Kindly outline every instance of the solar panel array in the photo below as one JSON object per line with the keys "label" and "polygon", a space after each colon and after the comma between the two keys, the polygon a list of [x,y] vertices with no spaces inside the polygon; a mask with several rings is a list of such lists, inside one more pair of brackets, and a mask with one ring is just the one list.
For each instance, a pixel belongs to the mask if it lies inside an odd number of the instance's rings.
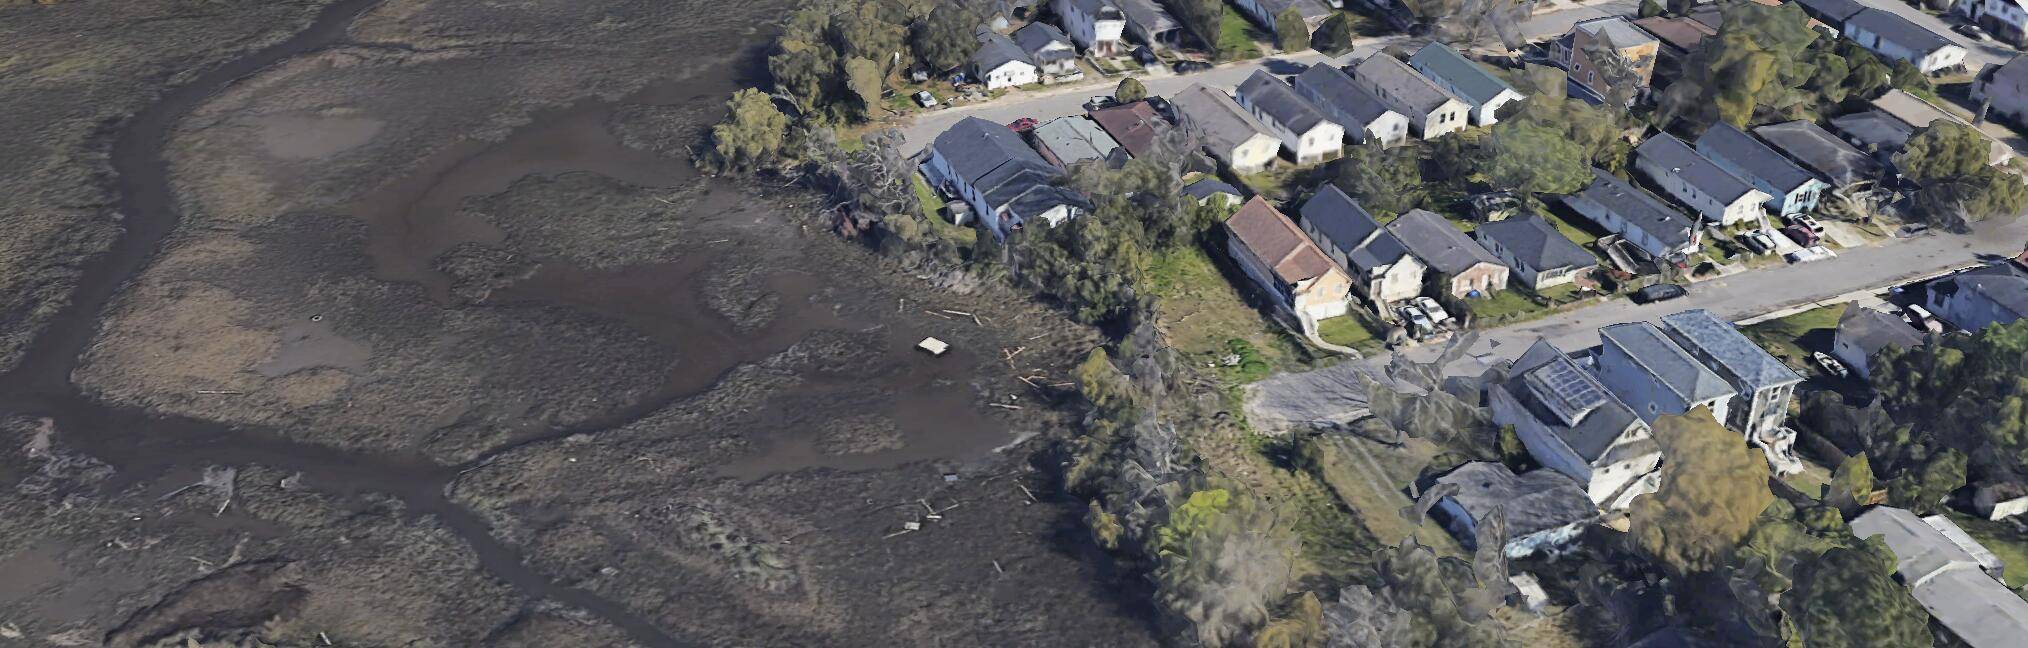
{"label": "solar panel array", "polygon": [[1597,382],[1566,358],[1542,366],[1529,373],[1527,378],[1538,393],[1542,395],[1569,425],[1584,413],[1606,403],[1609,398]]}

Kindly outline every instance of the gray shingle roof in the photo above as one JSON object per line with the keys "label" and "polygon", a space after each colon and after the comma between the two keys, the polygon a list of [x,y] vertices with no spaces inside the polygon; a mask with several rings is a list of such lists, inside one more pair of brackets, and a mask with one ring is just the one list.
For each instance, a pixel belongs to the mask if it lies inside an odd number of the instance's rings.
{"label": "gray shingle roof", "polygon": [[1638,146],[1635,152],[1637,156],[1670,171],[1698,190],[1728,205],[1754,189],[1749,183],[1727,172],[1713,163],[1687,144],[1667,133],[1658,133]]}
{"label": "gray shingle roof", "polygon": [[1858,12],[1846,19],[1842,31],[1862,29],[1878,36],[1881,40],[1893,43],[1921,56],[1949,46],[1956,46],[1953,41],[1892,12],[1869,8]]}
{"label": "gray shingle roof", "polygon": [[[1048,23],[1036,21],[1013,32],[1012,39],[1017,46],[1033,59],[1039,61],[1051,61],[1076,57],[1076,50],[1069,37],[1056,27]],[[1062,44],[1071,48],[1046,52],[1042,51],[1053,44]]]}
{"label": "gray shingle roof", "polygon": [[1318,0],[1255,0],[1271,16],[1275,16],[1292,7],[1296,9],[1306,21],[1314,20],[1331,14],[1332,9]]}
{"label": "gray shingle roof", "polygon": [[1661,241],[1667,247],[1673,249],[1688,245],[1695,222],[1657,198],[1600,169],[1593,168],[1594,182],[1572,198],[1587,200],[1618,216],[1637,228]]}
{"label": "gray shingle roof", "polygon": [[1192,198],[1201,200],[1217,194],[1228,194],[1234,196],[1243,196],[1239,190],[1231,185],[1214,178],[1206,177],[1184,186],[1182,190],[1183,194]]}
{"label": "gray shingle roof", "polygon": [[[1896,557],[1896,574],[1933,618],[1973,648],[1998,648],[2020,646],[2022,636],[2028,636],[2028,602],[1982,570],[1976,556],[1935,526],[1903,509],[1877,506],[1850,521],[1853,534],[1861,538],[1881,537]],[[1979,552],[1987,551],[1973,544]]]}
{"label": "gray shingle roof", "polygon": [[1519,264],[1536,271],[1594,265],[1598,261],[1591,253],[1565,236],[1544,218],[1534,213],[1523,216],[1484,224],[1477,227],[1473,235],[1481,241],[1491,240],[1510,252]]}
{"label": "gray shingle roof", "polygon": [[1682,347],[1707,360],[1719,373],[1727,375],[1735,386],[1750,392],[1801,382],[1803,378],[1741,333],[1734,325],[1715,316],[1703,309],[1691,309],[1661,317],[1661,325]]}
{"label": "gray shingle roof", "polygon": [[[1511,366],[1504,387],[1520,401],[1527,405],[1536,418],[1556,433],[1584,462],[1593,463],[1602,458],[1629,427],[1639,422],[1639,416],[1592,374],[1546,340],[1539,338]],[[1559,409],[1575,414],[1575,423],[1568,423]]]}
{"label": "gray shingle roof", "polygon": [[1474,105],[1484,105],[1512,87],[1484,68],[1466,58],[1456,50],[1441,42],[1431,42],[1412,55],[1408,61],[1411,66],[1432,78],[1442,79],[1450,85],[1463,100]]}
{"label": "gray shingle roof", "polygon": [[1023,163],[1045,169],[1051,169],[1047,162],[1007,127],[975,117],[967,117],[937,136],[932,145],[950,164],[955,173],[968,183],[976,185],[987,174],[1009,163]]}
{"label": "gray shingle roof", "polygon": [[1574,23],[1573,28],[1606,40],[1616,49],[1625,49],[1646,43],[1658,41],[1656,37],[1635,25],[1624,16],[1608,16]]}
{"label": "gray shingle roof", "polygon": [[1263,70],[1255,70],[1237,89],[1239,95],[1281,124],[1297,134],[1306,133],[1321,124],[1329,121],[1322,111],[1305,99],[1286,83]]}
{"label": "gray shingle roof", "polygon": [[1782,156],[1772,148],[1728,123],[1721,121],[1708,129],[1696,142],[1697,150],[1712,159],[1728,165],[1776,190],[1777,198],[1797,189],[1816,178],[1808,172]]}
{"label": "gray shingle roof", "polygon": [[1654,377],[1667,388],[1687,402],[1695,403],[1724,397],[1735,393],[1725,380],[1706,367],[1678,345],[1653,324],[1646,322],[1634,322],[1607,326],[1598,331],[1607,344],[1617,347],[1636,362],[1644,372]]}
{"label": "gray shingle roof", "polygon": [[1118,143],[1093,121],[1083,116],[1072,116],[1054,119],[1037,126],[1032,132],[1034,139],[1054,154],[1061,163],[1067,165],[1083,161],[1104,159],[1120,147]]}
{"label": "gray shingle roof", "polygon": [[1034,62],[1028,57],[1025,51],[1011,39],[1004,35],[994,32],[986,31],[978,35],[982,46],[974,53],[971,60],[981,74],[988,73],[1005,65],[1010,62],[1020,62],[1033,66]]}
{"label": "gray shingle roof", "polygon": [[1871,308],[1853,305],[1848,306],[1838,322],[1835,335],[1838,341],[1851,344],[1869,358],[1888,346],[1905,349],[1917,347],[1925,344],[1924,336],[1910,325],[1896,316]]}
{"label": "gray shingle roof", "polygon": [[1414,209],[1400,216],[1385,226],[1407,249],[1426,265],[1440,272],[1451,274],[1462,273],[1481,263],[1501,265],[1496,257],[1440,215],[1421,209]]}
{"label": "gray shingle roof", "polygon": [[1899,119],[1883,111],[1875,109],[1837,117],[1830,120],[1832,126],[1864,147],[1885,151],[1900,150],[1912,136],[1914,129]]}
{"label": "gray shingle roof", "polygon": [[1164,7],[1153,0],[1118,0],[1116,4],[1130,21],[1153,33],[1157,33],[1177,28],[1181,26]]}
{"label": "gray shingle roof", "polygon": [[1171,98],[1171,104],[1179,114],[1185,117],[1189,127],[1217,148],[1230,149],[1256,136],[1272,136],[1264,126],[1223,92],[1200,83],[1185,89]]}
{"label": "gray shingle roof", "polygon": [[2028,318],[2028,273],[2012,262],[2000,262],[1954,275],[1931,283],[1928,289],[1940,295],[1948,295],[1964,290],[1979,294],[1996,305],[2014,314],[2017,319]]}
{"label": "gray shingle roof", "polygon": [[1796,0],[1811,16],[1835,25],[1842,25],[1843,22],[1867,7],[1856,0]]}
{"label": "gray shingle roof", "polygon": [[1503,512],[1508,537],[1513,538],[1590,520],[1597,512],[1582,487],[1573,479],[1551,470],[1537,469],[1517,476],[1502,464],[1491,462],[1472,462],[1462,465],[1436,480],[1438,484],[1456,485],[1459,491],[1450,496],[1476,521],[1488,518],[1497,510]]}
{"label": "gray shingle roof", "polygon": [[1381,99],[1397,110],[1412,115],[1425,115],[1439,107],[1446,101],[1457,98],[1417,72],[1405,62],[1383,53],[1379,53],[1368,57],[1353,66],[1351,75],[1378,88]]}
{"label": "gray shingle roof", "polygon": [[1392,111],[1387,104],[1355,83],[1344,71],[1326,63],[1317,63],[1295,77],[1294,87],[1320,109],[1348,130],[1363,130],[1375,121]]}
{"label": "gray shingle roof", "polygon": [[1797,120],[1789,122],[1762,126],[1754,129],[1754,133],[1790,157],[1838,187],[1859,181],[1877,179],[1885,172],[1881,163],[1808,120]]}
{"label": "gray shingle roof", "polygon": [[1358,203],[1333,184],[1327,184],[1298,209],[1304,224],[1323,233],[1344,257],[1353,270],[1364,273],[1377,267],[1395,264],[1409,251]]}

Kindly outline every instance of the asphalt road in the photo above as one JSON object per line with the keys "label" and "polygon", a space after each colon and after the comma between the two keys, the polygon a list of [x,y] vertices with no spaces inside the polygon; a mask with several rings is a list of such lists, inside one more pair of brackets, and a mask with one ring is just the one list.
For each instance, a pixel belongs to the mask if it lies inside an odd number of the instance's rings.
{"label": "asphalt road", "polygon": [[[1109,95],[1118,80],[1094,77],[1098,79],[1057,87],[1023,90],[995,101],[955,106],[918,116],[901,130],[905,139],[902,150],[913,152],[927,145],[936,136],[964,117],[975,116],[999,123],[1009,123],[1024,117],[1044,120],[1055,117],[1083,114],[1083,103],[1093,95]],[[1336,63],[1362,58],[1391,44],[1409,39],[1405,34],[1355,40],[1355,51],[1336,58],[1312,51],[1227,64],[1205,71],[1184,75],[1163,72],[1139,77],[1152,95],[1169,96],[1199,82],[1230,91],[1258,69],[1265,68],[1279,74],[1292,74],[1317,62],[1329,60]],[[1560,3],[1542,10],[1523,23],[1522,33],[1531,41],[1564,34],[1574,22],[1592,18],[1635,12],[1638,0],[1599,0],[1581,3]]]}

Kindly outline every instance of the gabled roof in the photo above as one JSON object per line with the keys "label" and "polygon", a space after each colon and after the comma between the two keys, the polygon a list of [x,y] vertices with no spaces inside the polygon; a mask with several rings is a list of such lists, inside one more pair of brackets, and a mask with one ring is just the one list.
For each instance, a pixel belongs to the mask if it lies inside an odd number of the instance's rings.
{"label": "gabled roof", "polygon": [[1225,194],[1237,197],[1243,195],[1239,190],[1231,185],[1211,177],[1207,176],[1184,186],[1182,190],[1183,194],[1192,198],[1200,200],[1219,194]]}
{"label": "gabled roof", "polygon": [[1706,24],[1692,17],[1676,17],[1654,16],[1635,20],[1634,24],[1655,35],[1664,43],[1679,50],[1688,51],[1696,48],[1703,39],[1717,34],[1717,27]]}
{"label": "gabled roof", "polygon": [[1897,559],[1896,574],[1934,619],[1973,648],[1996,648],[2018,646],[2023,636],[2028,636],[2028,602],[1982,570],[1973,550],[1986,551],[1974,543],[1969,548],[1927,521],[1906,510],[1881,506],[1870,510],[1853,519],[1850,524],[1854,535],[1861,538],[1881,537]]}
{"label": "gabled roof", "polygon": [[1752,392],[1801,382],[1803,378],[1738,331],[1734,325],[1715,316],[1703,309],[1691,309],[1660,317],[1661,325],[1679,345],[1701,357],[1709,359],[1709,365],[1743,390]]}
{"label": "gabled roof", "polygon": [[1960,291],[1967,291],[1980,296],[2014,315],[2015,319],[2028,318],[2028,271],[2010,261],[1995,263],[1947,277],[1931,283],[1928,289],[1934,294],[1941,296],[1951,296]]}
{"label": "gabled roof", "polygon": [[1884,172],[1881,163],[1808,120],[1797,120],[1789,122],[1761,126],[1754,129],[1754,133],[1787,155],[1837,186],[1845,186],[1859,181],[1878,179]]}
{"label": "gabled roof", "polygon": [[1544,339],[1538,338],[1511,366],[1504,387],[1528,408],[1536,418],[1560,437],[1571,450],[1588,463],[1597,463],[1631,426],[1647,427],[1637,414],[1591,373]]}
{"label": "gabled roof", "polygon": [[1634,361],[1643,372],[1651,376],[1686,402],[1695,403],[1721,398],[1735,393],[1732,387],[1679,346],[1654,325],[1647,322],[1634,322],[1605,326],[1598,332],[1607,345],[1618,348]]}
{"label": "gabled roof", "polygon": [[1473,105],[1483,105],[1498,97],[1501,93],[1514,90],[1511,86],[1487,70],[1444,43],[1433,41],[1417,51],[1408,61],[1411,66],[1431,78],[1440,79],[1449,84],[1460,98]]}
{"label": "gabled roof", "polygon": [[1380,90],[1381,98],[1397,108],[1418,115],[1425,115],[1441,106],[1444,102],[1458,99],[1421,75],[1406,63],[1384,53],[1379,53],[1367,57],[1352,67],[1352,76],[1372,85]]}
{"label": "gabled roof", "polygon": [[1365,128],[1393,111],[1387,104],[1360,86],[1344,71],[1326,63],[1316,63],[1295,77],[1294,84],[1296,88],[1333,119],[1349,130]]}
{"label": "gabled roof", "polygon": [[1066,165],[1092,160],[1104,160],[1120,145],[1092,120],[1081,116],[1060,117],[1046,122],[1033,129],[1032,135],[1039,144],[1047,148],[1062,163]]}
{"label": "gabled roof", "polygon": [[1908,323],[1893,315],[1871,308],[1853,305],[1846,308],[1837,325],[1835,339],[1840,342],[1848,343],[1855,347],[1865,356],[1870,357],[1890,346],[1905,349],[1918,347],[1926,343],[1925,337]]}
{"label": "gabled roof", "polygon": [[1635,151],[1636,156],[1681,178],[1684,182],[1724,204],[1731,204],[1754,189],[1749,183],[1725,171],[1680,140],[1666,133],[1659,133],[1640,144]]}
{"label": "gabled roof", "polygon": [[968,117],[961,120],[935,138],[931,146],[951,165],[954,172],[966,183],[976,185],[987,174],[1009,163],[1020,163],[1051,170],[1047,162],[1007,127],[975,117]]}
{"label": "gabled roof", "polygon": [[1914,53],[1918,56],[1924,56],[1943,48],[1957,46],[1953,41],[1892,12],[1868,8],[1855,13],[1845,20],[1842,31],[1849,32],[1856,29],[1862,29],[1878,36],[1880,40],[1893,43]]}
{"label": "gabled roof", "polygon": [[1540,469],[1517,475],[1501,464],[1493,462],[1469,462],[1436,479],[1439,485],[1455,485],[1459,490],[1450,497],[1470,515],[1475,522],[1491,517],[1497,509],[1504,516],[1508,538],[1514,538],[1589,520],[1596,515],[1596,510],[1583,488],[1575,480],[1552,470]]}
{"label": "gabled roof", "polygon": [[1322,111],[1301,96],[1286,83],[1262,69],[1257,69],[1237,88],[1238,94],[1274,120],[1295,133],[1307,133],[1318,126],[1329,122]]}
{"label": "gabled roof", "polygon": [[1782,156],[1772,148],[1728,123],[1721,121],[1712,126],[1697,140],[1696,147],[1700,153],[1738,169],[1744,174],[1765,183],[1785,195],[1816,179],[1813,175]]}
{"label": "gabled roof", "polygon": [[981,45],[972,57],[972,63],[982,73],[989,73],[1011,63],[1016,62],[1032,66],[1034,63],[1023,49],[1007,36],[985,29],[978,35]]}
{"label": "gabled roof", "polygon": [[1413,255],[1430,268],[1449,274],[1460,274],[1482,263],[1502,265],[1497,258],[1440,215],[1421,209],[1413,209],[1385,225],[1386,229],[1398,239]]}
{"label": "gabled roof", "polygon": [[1386,231],[1370,213],[1336,186],[1326,183],[1322,189],[1303,204],[1299,211],[1304,223],[1327,236],[1344,256],[1353,269],[1362,273],[1398,262],[1408,251],[1393,234]]}
{"label": "gabled roof", "polygon": [[1124,13],[1129,21],[1140,26],[1153,34],[1179,28],[1180,25],[1169,12],[1154,0],[1117,0],[1116,4]]}
{"label": "gabled roof", "polygon": [[1622,50],[1657,41],[1656,37],[1640,28],[1623,16],[1608,16],[1577,22],[1571,28],[1608,41],[1615,49]]}
{"label": "gabled roof", "polygon": [[1481,241],[1494,241],[1510,253],[1520,265],[1535,270],[1590,266],[1597,263],[1597,258],[1578,244],[1572,241],[1540,215],[1529,214],[1522,216],[1479,225],[1473,235]]}
{"label": "gabled roof", "polygon": [[1085,14],[1092,16],[1096,16],[1103,10],[1107,8],[1117,8],[1116,4],[1108,0],[1068,0],[1069,4],[1075,7]]}
{"label": "gabled roof", "polygon": [[1273,137],[1264,126],[1222,91],[1197,83],[1171,97],[1171,104],[1186,120],[1188,126],[1216,148],[1229,150],[1255,137]]}
{"label": "gabled roof", "polygon": [[[1074,46],[1068,36],[1055,26],[1045,22],[1035,21],[1013,32],[1012,39],[1020,49],[1035,60],[1050,61],[1068,58],[1074,58],[1077,54]],[[1062,45],[1068,48],[1045,52],[1051,45]]]}
{"label": "gabled roof", "polygon": [[1805,10],[1813,16],[1834,24],[1839,25],[1856,14],[1866,9],[1865,5],[1855,0],[1796,0]]}
{"label": "gabled roof", "polygon": [[1873,109],[1832,118],[1830,122],[1834,128],[1866,147],[1881,151],[1898,150],[1913,136],[1914,128],[1885,111]]}
{"label": "gabled roof", "polygon": [[1652,195],[1603,170],[1593,168],[1594,181],[1574,197],[1592,202],[1660,241],[1671,249],[1688,245],[1695,222]]}
{"label": "gabled roof", "polygon": [[1153,107],[1146,101],[1137,101],[1127,104],[1090,111],[1090,117],[1130,154],[1136,157],[1144,155],[1152,146],[1159,129],[1164,122]]}
{"label": "gabled roof", "polygon": [[1270,265],[1277,279],[1286,284],[1295,284],[1322,276],[1330,272],[1335,267],[1328,257],[1286,217],[1261,197],[1255,196],[1224,223],[1232,236],[1261,260]]}

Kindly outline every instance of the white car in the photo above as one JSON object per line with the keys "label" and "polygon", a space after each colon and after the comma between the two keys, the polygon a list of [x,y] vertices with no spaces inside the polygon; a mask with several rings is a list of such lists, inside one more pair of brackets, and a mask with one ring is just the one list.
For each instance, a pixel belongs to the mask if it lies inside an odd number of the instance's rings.
{"label": "white car", "polygon": [[925,90],[916,92],[913,96],[914,101],[923,108],[931,108],[938,105],[938,100],[934,95]]}
{"label": "white car", "polygon": [[1434,324],[1422,310],[1414,306],[1405,306],[1398,310],[1403,320],[1407,325],[1412,336],[1419,337],[1426,335],[1434,330]]}
{"label": "white car", "polygon": [[1441,325],[1452,318],[1433,298],[1423,296],[1413,298],[1412,302],[1415,306],[1426,314],[1433,324]]}
{"label": "white car", "polygon": [[1813,352],[1812,358],[1826,373],[1841,379],[1849,377],[1849,370],[1840,362],[1831,356],[1821,352]]}

